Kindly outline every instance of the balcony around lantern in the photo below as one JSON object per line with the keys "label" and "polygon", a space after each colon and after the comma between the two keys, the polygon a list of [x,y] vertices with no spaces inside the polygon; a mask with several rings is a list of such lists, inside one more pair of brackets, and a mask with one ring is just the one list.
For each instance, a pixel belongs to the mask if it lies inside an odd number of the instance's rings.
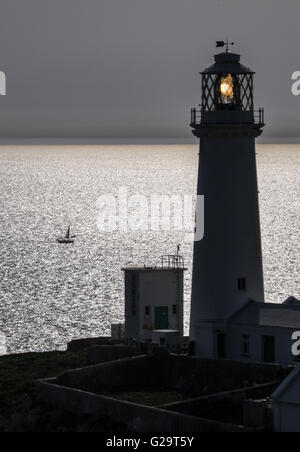
{"label": "balcony around lantern", "polygon": [[242,124],[249,124],[253,125],[258,128],[262,128],[265,124],[264,117],[264,109],[262,108],[255,110],[251,111],[231,110],[223,110],[203,111],[203,109],[192,108],[191,113],[191,127],[196,128],[204,125],[205,124],[218,124],[216,125],[229,124],[233,125]]}

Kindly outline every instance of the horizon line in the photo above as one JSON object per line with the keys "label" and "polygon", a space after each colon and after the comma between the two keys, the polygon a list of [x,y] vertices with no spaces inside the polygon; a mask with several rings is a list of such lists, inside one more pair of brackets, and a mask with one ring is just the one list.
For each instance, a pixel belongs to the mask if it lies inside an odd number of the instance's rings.
{"label": "horizon line", "polygon": [[[128,138],[111,138],[91,137],[93,138],[83,137],[21,137],[1,138],[0,136],[0,145],[23,145],[38,144],[77,145],[93,145],[152,145],[198,145],[197,140],[192,137],[188,139],[186,138],[136,138],[132,137]],[[300,136],[298,137],[261,137],[257,140],[257,144],[300,144]]]}

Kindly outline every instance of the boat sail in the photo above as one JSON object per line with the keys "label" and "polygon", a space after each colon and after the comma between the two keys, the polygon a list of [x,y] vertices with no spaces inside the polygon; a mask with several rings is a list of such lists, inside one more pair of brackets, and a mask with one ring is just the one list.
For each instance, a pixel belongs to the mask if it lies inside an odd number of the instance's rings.
{"label": "boat sail", "polygon": [[69,226],[67,230],[67,232],[65,238],[69,240],[70,238],[71,240],[71,227]]}
{"label": "boat sail", "polygon": [[75,235],[72,236],[71,233],[71,227],[69,224],[69,226],[66,233],[65,237],[61,237],[57,239],[57,242],[63,244],[67,244],[74,243]]}

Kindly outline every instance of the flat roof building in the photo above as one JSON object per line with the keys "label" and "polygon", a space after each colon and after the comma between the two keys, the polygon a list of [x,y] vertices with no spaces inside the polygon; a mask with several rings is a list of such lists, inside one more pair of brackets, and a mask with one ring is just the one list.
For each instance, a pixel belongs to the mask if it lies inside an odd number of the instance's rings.
{"label": "flat roof building", "polygon": [[144,340],[152,340],[152,332],[155,330],[177,330],[182,338],[184,330],[184,273],[185,269],[183,257],[178,255],[162,256],[160,264],[150,267],[128,267],[123,269],[125,276],[125,334],[127,339]]}

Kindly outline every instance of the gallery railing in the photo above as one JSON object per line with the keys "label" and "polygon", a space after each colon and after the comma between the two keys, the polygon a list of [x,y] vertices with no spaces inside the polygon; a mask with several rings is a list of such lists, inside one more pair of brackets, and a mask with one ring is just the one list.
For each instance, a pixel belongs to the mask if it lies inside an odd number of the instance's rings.
{"label": "gallery railing", "polygon": [[[203,111],[202,109],[192,108],[191,111],[191,126],[194,127],[207,123],[224,124],[236,123],[244,124],[249,123],[261,126],[265,126],[264,108],[260,108],[251,112],[237,111],[226,110],[218,111],[218,110],[210,112]],[[219,115],[218,113],[223,113]]]}

